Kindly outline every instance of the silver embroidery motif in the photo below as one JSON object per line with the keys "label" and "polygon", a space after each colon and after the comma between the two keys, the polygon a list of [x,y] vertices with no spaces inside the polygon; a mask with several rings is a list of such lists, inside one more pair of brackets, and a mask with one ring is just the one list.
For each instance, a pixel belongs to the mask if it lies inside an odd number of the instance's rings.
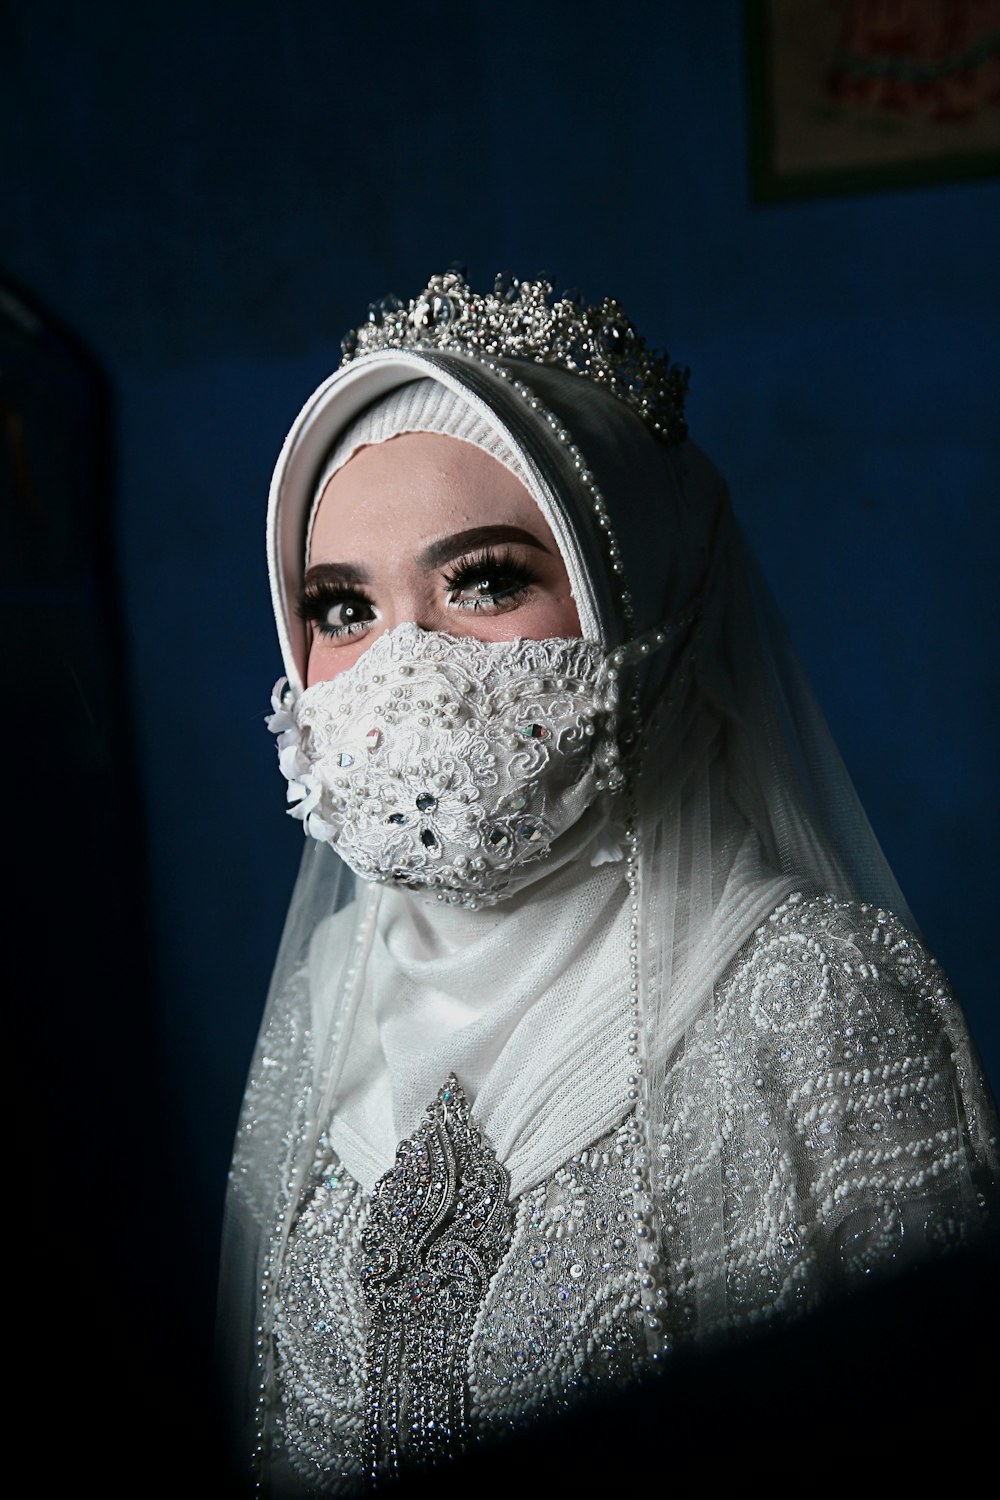
{"label": "silver embroidery motif", "polygon": [[[974,1231],[996,1162],[995,1126],[959,1012],[937,965],[889,913],[813,895],[786,900],[748,942],[717,989],[714,1018],[692,1029],[665,1072],[667,1132],[655,1144],[654,1176],[661,1213],[664,1303],[660,1311],[670,1344],[713,1330],[718,1305],[729,1329],[804,1312],[835,1292],[901,1263],[908,1253],[935,1254]],[[366,1196],[328,1149],[317,1163],[282,1265],[275,1326],[281,1405],[277,1416],[290,1461],[314,1491],[341,1493],[375,1462],[408,1466],[452,1452],[461,1443],[521,1425],[536,1413],[563,1409],[597,1386],[616,1387],[637,1377],[645,1366],[641,1278],[631,1208],[636,1135],[626,1123],[574,1157],[508,1209],[506,1176],[487,1146],[475,1143],[464,1097],[444,1124],[441,1098],[374,1194],[381,1206],[365,1217]],[[460,1170],[467,1160],[483,1161],[498,1212],[489,1246],[472,1241],[483,1270],[464,1283],[469,1295],[450,1304],[440,1270],[459,1235]],[[422,1159],[406,1153],[422,1139],[437,1165],[436,1213],[408,1214]],[[419,1342],[444,1324],[451,1339],[441,1382],[418,1370]],[[369,1308],[358,1290],[358,1268],[395,1247],[396,1281],[372,1279]],[[407,1307],[402,1293],[424,1271],[434,1288],[426,1312]],[[705,1183],[722,1183],[718,1250],[711,1242]],[[390,1421],[393,1383],[399,1383],[402,1421]],[[456,1161],[450,1192],[446,1147]],[[433,1402],[447,1415],[437,1429]]]}
{"label": "silver embroidery motif", "polygon": [[[699,1031],[697,1024],[666,1071],[663,1115],[672,1125],[658,1147],[654,1180],[672,1272],[671,1325],[677,1337],[801,1314],[872,1276],[942,1252],[972,1234],[984,1216],[975,1188],[995,1171],[996,1147],[968,1107],[983,1097],[964,1022],[938,965],[890,912],[825,896],[794,895],[777,908],[738,954],[717,993],[714,1020]],[[714,1223],[705,1207],[712,1179],[721,1181],[721,1220]]]}
{"label": "silver embroidery motif", "polygon": [[362,1236],[363,1256],[359,1274],[370,1316],[367,1358],[367,1469],[372,1479],[401,1467],[420,1468],[462,1449],[468,1421],[467,1353],[476,1312],[510,1244],[513,1214],[507,1202],[509,1177],[471,1122],[465,1094],[452,1075],[412,1137],[398,1145],[395,1165],[376,1185]]}

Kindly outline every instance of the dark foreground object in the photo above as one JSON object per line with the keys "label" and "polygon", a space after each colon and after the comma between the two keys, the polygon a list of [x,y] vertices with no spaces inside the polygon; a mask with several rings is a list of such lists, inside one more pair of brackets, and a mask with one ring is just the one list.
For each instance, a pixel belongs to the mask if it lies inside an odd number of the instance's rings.
{"label": "dark foreground object", "polygon": [[[551,1493],[664,1493],[679,1479],[699,1481],[699,1493],[722,1482],[766,1493],[859,1493],[876,1485],[885,1493],[898,1493],[897,1484],[950,1475],[956,1486],[971,1466],[996,1475],[999,1244],[996,1232],[975,1250],[865,1291],[794,1326],[758,1335],[734,1347],[673,1355],[661,1377],[615,1398],[585,1405],[568,1417],[538,1425],[515,1439],[462,1460],[449,1471],[449,1489],[456,1494],[517,1494],[522,1485],[552,1482]],[[441,1494],[441,1471],[400,1485],[406,1495]]]}

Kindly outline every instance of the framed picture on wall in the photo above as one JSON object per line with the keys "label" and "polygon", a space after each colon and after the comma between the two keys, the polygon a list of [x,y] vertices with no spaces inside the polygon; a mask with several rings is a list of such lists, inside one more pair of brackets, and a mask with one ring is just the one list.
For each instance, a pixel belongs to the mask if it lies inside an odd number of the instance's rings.
{"label": "framed picture on wall", "polygon": [[1000,0],[746,0],[752,196],[756,202],[958,180],[1000,174]]}

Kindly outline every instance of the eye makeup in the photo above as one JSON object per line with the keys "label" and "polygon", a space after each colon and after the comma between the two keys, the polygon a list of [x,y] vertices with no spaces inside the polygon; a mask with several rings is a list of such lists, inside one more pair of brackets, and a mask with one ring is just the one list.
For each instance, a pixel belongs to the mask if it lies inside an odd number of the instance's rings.
{"label": "eye makeup", "polygon": [[374,603],[357,585],[339,585],[318,577],[309,580],[304,586],[297,605],[297,613],[313,630],[316,635],[329,639],[345,638],[358,635],[378,619]]}
{"label": "eye makeup", "polygon": [[[501,614],[516,609],[530,597],[540,576],[530,559],[529,545],[544,553],[548,550],[529,535],[515,528],[491,527],[456,535],[433,544],[438,556],[433,560],[428,548],[413,561],[416,570],[439,580],[442,609]],[[331,644],[345,643],[365,634],[382,618],[370,569],[356,564],[326,562],[309,566],[297,605],[297,614],[307,624],[314,639]],[[456,543],[474,538],[477,543],[459,553]],[[491,539],[498,531],[504,539],[495,544]],[[514,543],[506,538],[516,532]],[[394,601],[383,599],[383,606]]]}
{"label": "eye makeup", "polygon": [[537,580],[537,574],[508,547],[498,550],[488,546],[459,561],[443,575],[448,592],[448,604],[453,607],[475,610],[489,609],[494,612],[502,612],[515,607],[526,597]]}

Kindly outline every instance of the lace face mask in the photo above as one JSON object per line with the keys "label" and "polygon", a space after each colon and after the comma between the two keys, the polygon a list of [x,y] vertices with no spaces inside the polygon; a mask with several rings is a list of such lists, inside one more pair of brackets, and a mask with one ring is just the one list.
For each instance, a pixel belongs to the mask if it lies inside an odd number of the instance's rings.
{"label": "lace face mask", "polygon": [[540,858],[602,792],[619,786],[616,673],[601,646],[577,638],[488,642],[423,630],[405,623],[377,639],[345,673],[295,694],[282,678],[276,687],[268,727],[277,735],[280,768],[288,782],[289,811],[315,839],[330,843],[361,878],[419,888],[457,905],[476,906],[493,903],[507,891],[519,867]]}

